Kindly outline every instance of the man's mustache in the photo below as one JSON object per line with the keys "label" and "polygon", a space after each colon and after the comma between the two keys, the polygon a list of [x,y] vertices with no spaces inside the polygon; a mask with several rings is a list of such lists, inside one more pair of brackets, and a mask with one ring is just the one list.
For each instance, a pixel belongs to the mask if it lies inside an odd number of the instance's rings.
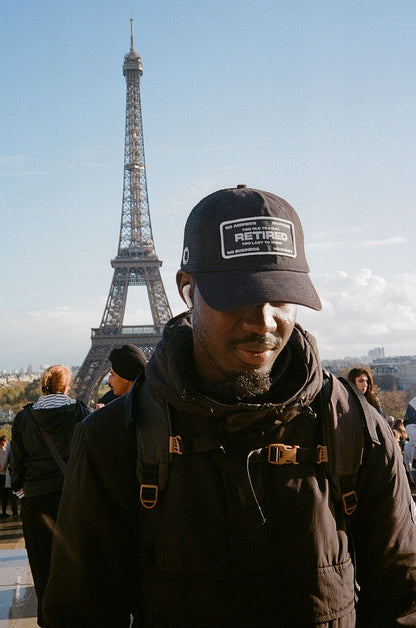
{"label": "man's mustache", "polygon": [[231,341],[232,346],[244,345],[249,344],[253,344],[261,346],[268,349],[274,349],[279,345],[279,340],[275,336],[271,334],[259,335],[254,333],[250,333],[245,336]]}

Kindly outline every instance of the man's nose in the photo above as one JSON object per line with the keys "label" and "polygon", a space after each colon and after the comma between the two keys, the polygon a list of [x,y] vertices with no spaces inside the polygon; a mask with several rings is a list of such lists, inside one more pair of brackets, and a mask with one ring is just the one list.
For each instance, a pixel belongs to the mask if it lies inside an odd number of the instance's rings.
{"label": "man's nose", "polygon": [[247,307],[244,311],[243,326],[247,329],[261,335],[274,332],[277,328],[277,324],[275,316],[275,308],[269,303],[266,303]]}

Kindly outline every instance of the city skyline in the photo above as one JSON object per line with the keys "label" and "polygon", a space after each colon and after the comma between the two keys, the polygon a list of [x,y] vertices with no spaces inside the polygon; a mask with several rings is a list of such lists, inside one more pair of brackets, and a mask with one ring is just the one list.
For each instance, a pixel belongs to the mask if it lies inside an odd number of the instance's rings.
{"label": "city skyline", "polygon": [[[374,363],[385,361],[388,362],[395,359],[395,358],[407,360],[408,359],[412,360],[416,359],[416,354],[403,355],[397,356],[385,355],[383,346],[370,349],[366,355],[356,356],[352,355],[340,356],[335,356],[331,358],[322,357],[322,362],[326,364],[333,362],[339,362],[362,364],[371,366]],[[0,370],[0,375],[5,374],[11,374],[18,373],[23,375],[28,374],[39,374],[52,365],[43,363],[39,365],[28,364],[12,369],[4,369]],[[71,364],[67,363],[65,366],[73,370],[78,370],[81,365],[79,364]]]}
{"label": "city skyline", "polygon": [[[416,354],[416,257],[412,230],[416,192],[415,164],[416,138],[415,108],[416,10],[415,2],[270,2],[188,3],[163,1],[159,3],[115,1],[59,3],[37,0],[21,5],[5,0],[0,9],[3,108],[2,119],[0,226],[2,261],[0,316],[0,370],[14,370],[22,364],[81,364],[90,346],[90,329],[99,325],[112,275],[110,260],[116,256],[121,206],[125,104],[125,86],[122,70],[123,57],[130,47],[130,17],[134,17],[135,47],[144,62],[141,90],[150,213],[157,255],[163,260],[162,278],[174,316],[185,308],[176,293],[175,274],[179,266],[183,227],[191,207],[209,192],[241,183],[271,191],[286,199],[301,215],[311,276],[324,305],[321,314],[299,307],[299,322],[317,337],[321,357],[329,359],[342,355],[366,355],[370,348],[384,345],[387,356]],[[147,297],[138,290],[129,303],[126,324],[151,323]]]}

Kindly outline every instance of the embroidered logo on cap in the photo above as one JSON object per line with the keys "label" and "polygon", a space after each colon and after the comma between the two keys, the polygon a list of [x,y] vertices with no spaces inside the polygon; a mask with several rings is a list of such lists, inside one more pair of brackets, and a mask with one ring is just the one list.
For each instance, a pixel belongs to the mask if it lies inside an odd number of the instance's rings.
{"label": "embroidered logo on cap", "polygon": [[221,251],[223,259],[252,255],[281,255],[294,258],[297,256],[294,224],[290,221],[278,218],[259,216],[222,222],[220,225]]}

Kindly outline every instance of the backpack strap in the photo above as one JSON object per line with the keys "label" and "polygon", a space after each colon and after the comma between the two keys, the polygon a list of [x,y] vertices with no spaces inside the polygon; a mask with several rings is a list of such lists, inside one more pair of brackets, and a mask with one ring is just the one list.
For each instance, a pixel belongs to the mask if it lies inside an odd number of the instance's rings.
{"label": "backpack strap", "polygon": [[138,478],[140,487],[140,503],[149,510],[155,507],[158,499],[159,491],[165,489],[169,478],[169,468],[174,450],[169,446],[172,433],[169,404],[165,403],[159,403],[150,395],[147,385],[142,385],[136,408],[139,419],[136,423],[138,452],[136,468],[136,474]]}
{"label": "backpack strap", "polygon": [[216,450],[224,451],[221,443],[216,439],[208,435],[186,440],[180,436],[173,436],[169,403],[156,400],[149,390],[144,378],[144,376],[135,382],[134,386],[126,396],[124,410],[126,421],[134,420],[136,427],[137,448],[136,475],[139,485],[139,499],[142,506],[149,510],[154,508],[157,504],[160,492],[166,488],[169,478],[169,469],[174,455],[184,455],[201,453]]}
{"label": "backpack strap", "polygon": [[135,382],[133,386],[124,398],[124,416],[127,427],[133,421],[136,431],[137,452],[136,465],[136,475],[139,486],[139,496],[140,502],[144,508],[151,509],[155,507],[158,501],[159,491],[166,487],[169,475],[169,467],[172,455],[169,448],[170,439],[172,434],[169,409],[168,405],[157,401],[150,392],[143,374]]}
{"label": "backpack strap", "polygon": [[328,446],[328,475],[332,485],[335,499],[341,502],[345,514],[349,516],[355,512],[358,502],[358,498],[355,488],[359,469],[362,462],[366,442],[371,445],[380,444],[375,425],[368,402],[357,388],[342,378],[338,379],[324,370],[324,380],[321,393],[324,440]]}

